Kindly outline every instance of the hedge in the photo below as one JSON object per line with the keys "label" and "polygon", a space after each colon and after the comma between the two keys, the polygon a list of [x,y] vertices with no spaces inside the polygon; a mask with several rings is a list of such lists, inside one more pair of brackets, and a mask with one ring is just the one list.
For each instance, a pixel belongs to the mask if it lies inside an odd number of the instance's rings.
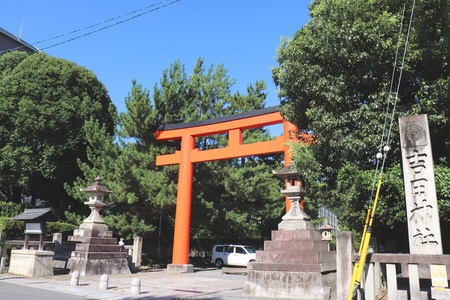
{"label": "hedge", "polygon": [[[24,221],[15,220],[7,217],[0,217],[0,229],[2,232],[2,239],[15,239],[22,238],[24,233]],[[79,228],[72,224],[65,223],[61,222],[46,222],[46,237],[51,238],[54,233],[61,233],[65,236],[71,235],[74,229]]]}

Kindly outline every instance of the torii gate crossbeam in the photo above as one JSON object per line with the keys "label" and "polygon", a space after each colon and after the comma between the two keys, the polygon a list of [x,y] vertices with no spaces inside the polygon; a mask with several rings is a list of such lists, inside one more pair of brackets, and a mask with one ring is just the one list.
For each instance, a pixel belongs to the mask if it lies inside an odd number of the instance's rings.
{"label": "torii gate crossbeam", "polygon": [[[290,165],[291,159],[287,143],[296,139],[292,132],[297,130],[296,126],[284,120],[278,111],[278,107],[270,107],[251,112],[223,117],[205,121],[177,124],[170,124],[162,125],[156,133],[156,140],[181,140],[181,148],[173,154],[160,155],[156,157],[156,165],[160,166],[176,164],[180,164],[177,196],[172,264],[177,265],[188,265],[190,236],[190,224],[192,204],[192,187],[193,167],[195,163],[236,158],[257,155],[265,155],[284,152],[286,166]],[[283,123],[283,136],[277,137],[273,140],[248,144],[243,144],[242,139],[243,130],[273,125]],[[228,133],[228,147],[206,150],[195,149],[195,138],[197,137]],[[286,202],[288,209],[291,202]]]}

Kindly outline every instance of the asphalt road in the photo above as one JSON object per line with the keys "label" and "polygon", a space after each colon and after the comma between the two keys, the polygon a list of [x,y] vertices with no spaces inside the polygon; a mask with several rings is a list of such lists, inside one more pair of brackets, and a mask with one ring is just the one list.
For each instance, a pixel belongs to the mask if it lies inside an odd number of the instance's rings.
{"label": "asphalt road", "polygon": [[63,300],[86,300],[91,298],[79,296],[53,291],[38,288],[34,288],[30,286],[27,286],[4,282],[0,281],[0,300]]}

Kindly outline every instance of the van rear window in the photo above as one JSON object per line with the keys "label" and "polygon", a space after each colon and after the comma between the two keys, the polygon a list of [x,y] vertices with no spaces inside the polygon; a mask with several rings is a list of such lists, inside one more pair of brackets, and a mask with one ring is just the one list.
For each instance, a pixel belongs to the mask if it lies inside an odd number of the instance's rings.
{"label": "van rear window", "polygon": [[223,246],[217,246],[216,248],[216,252],[223,252],[224,248]]}

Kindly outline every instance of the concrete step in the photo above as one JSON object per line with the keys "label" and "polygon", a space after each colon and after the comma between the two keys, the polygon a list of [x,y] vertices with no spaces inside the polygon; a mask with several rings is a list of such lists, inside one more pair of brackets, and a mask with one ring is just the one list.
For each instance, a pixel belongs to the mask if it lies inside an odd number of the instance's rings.
{"label": "concrete step", "polygon": [[264,250],[267,251],[281,250],[288,251],[315,251],[313,250],[322,251],[328,251],[328,242],[324,241],[315,241],[309,240],[293,241],[277,240],[275,241],[264,241]]}
{"label": "concrete step", "polygon": [[128,255],[126,252],[91,252],[73,251],[71,257],[89,259],[127,259]]}
{"label": "concrete step", "polygon": [[271,236],[271,240],[274,241],[302,241],[306,240],[321,241],[321,234],[317,231],[313,229],[309,229],[305,230],[278,230],[272,231]]}
{"label": "concrete step", "polygon": [[256,262],[277,263],[308,263],[313,264],[317,263],[336,262],[336,252],[326,251],[306,251],[300,252],[276,250],[278,251],[256,251]]}
{"label": "concrete step", "polygon": [[95,244],[83,244],[81,243],[76,245],[75,251],[94,252],[121,252],[121,246],[117,245],[113,245]]}
{"label": "concrete step", "polygon": [[225,274],[229,274],[246,275],[248,273],[248,269],[246,268],[237,268],[225,267],[227,268],[222,268],[222,273]]}
{"label": "concrete step", "polygon": [[116,238],[104,237],[92,237],[74,236],[69,236],[68,239],[69,242],[77,242],[85,244],[94,244],[113,245],[117,245],[118,243]]}
{"label": "concrete step", "polygon": [[248,264],[248,270],[270,271],[293,272],[312,272],[310,273],[319,272],[329,272],[336,271],[336,262],[323,263],[317,264],[295,263],[269,263],[261,262],[255,261],[257,262],[252,262]]}

